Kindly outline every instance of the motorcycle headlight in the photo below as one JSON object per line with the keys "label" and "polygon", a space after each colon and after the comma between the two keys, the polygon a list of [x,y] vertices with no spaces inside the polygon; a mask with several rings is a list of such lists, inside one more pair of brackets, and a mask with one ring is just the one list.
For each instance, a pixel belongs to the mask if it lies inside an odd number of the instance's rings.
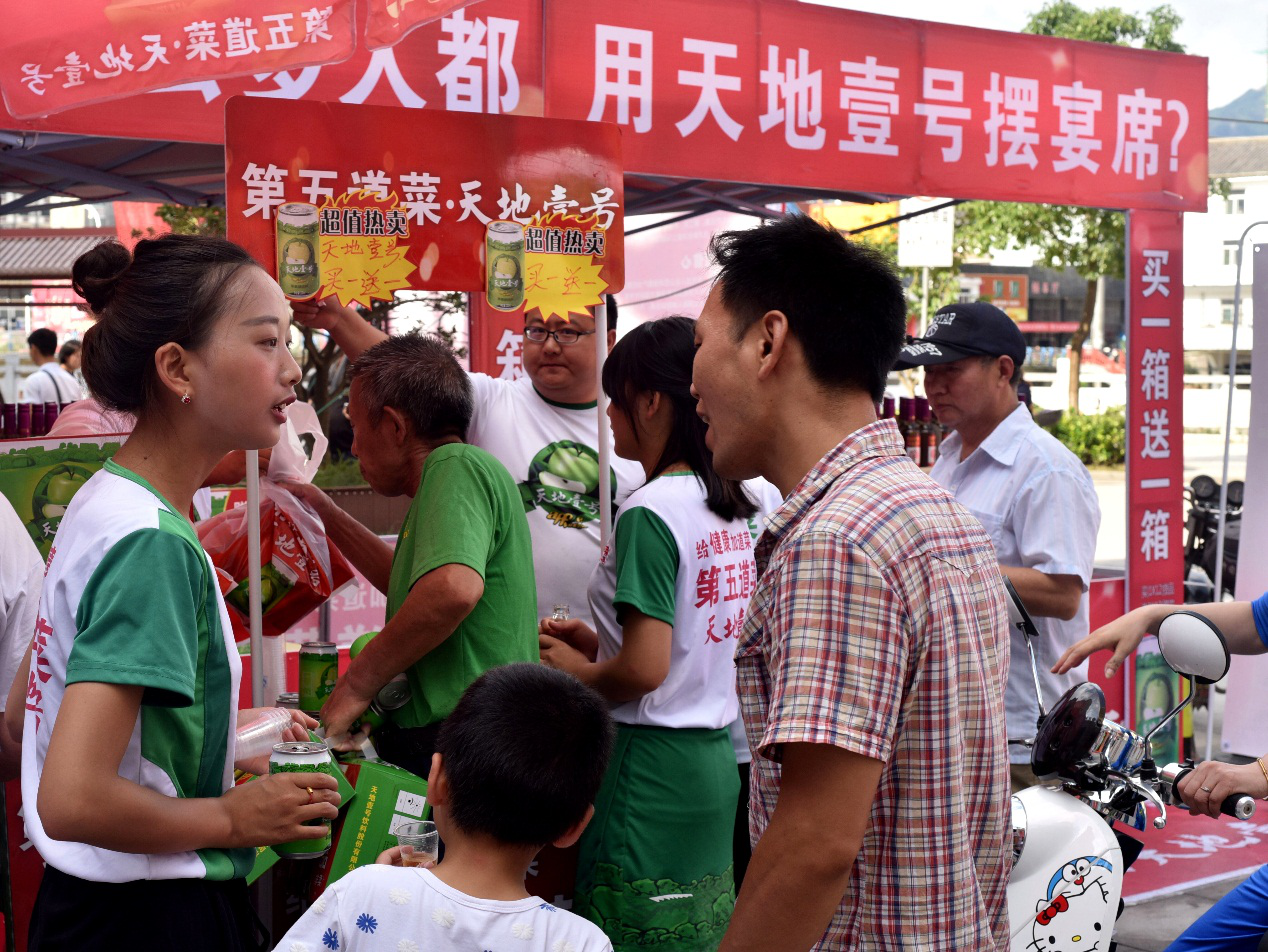
{"label": "motorcycle headlight", "polygon": [[1021,858],[1027,838],[1028,822],[1026,811],[1023,803],[1019,797],[1011,796],[1011,845],[1012,863],[1014,868]]}

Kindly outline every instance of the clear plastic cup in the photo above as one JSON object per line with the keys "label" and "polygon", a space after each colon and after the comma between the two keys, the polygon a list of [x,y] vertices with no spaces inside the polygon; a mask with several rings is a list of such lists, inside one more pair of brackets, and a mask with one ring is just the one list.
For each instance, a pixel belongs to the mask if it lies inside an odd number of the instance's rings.
{"label": "clear plastic cup", "polygon": [[426,868],[435,865],[438,859],[439,843],[439,834],[433,821],[418,821],[402,824],[396,831],[397,842],[401,849],[401,864],[406,867],[419,867]]}
{"label": "clear plastic cup", "polygon": [[270,754],[274,746],[284,740],[284,734],[293,722],[290,710],[278,708],[268,708],[261,711],[257,718],[237,730],[236,737],[235,760],[242,761]]}

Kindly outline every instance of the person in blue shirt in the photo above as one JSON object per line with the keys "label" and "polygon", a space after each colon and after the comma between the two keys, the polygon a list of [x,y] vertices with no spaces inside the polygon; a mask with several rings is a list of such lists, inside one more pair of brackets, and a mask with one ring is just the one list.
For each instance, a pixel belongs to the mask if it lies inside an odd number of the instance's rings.
{"label": "person in blue shirt", "polygon": [[[1262,867],[1219,901],[1173,942],[1164,952],[1258,952],[1268,930],[1268,866]],[[1215,761],[1202,762],[1178,784],[1178,791],[1186,804],[1195,812],[1218,818],[1221,802],[1232,793],[1244,793],[1261,799],[1268,798],[1268,754],[1250,763],[1237,765]],[[1145,635],[1156,635],[1160,621],[1181,606],[1158,604],[1139,607],[1071,646],[1053,667],[1054,674],[1068,671],[1097,650],[1113,650],[1112,658],[1105,665],[1105,676],[1110,678],[1135,651]],[[1268,650],[1268,592],[1254,600],[1182,606],[1212,621],[1224,635],[1229,651],[1235,654],[1261,654]]]}

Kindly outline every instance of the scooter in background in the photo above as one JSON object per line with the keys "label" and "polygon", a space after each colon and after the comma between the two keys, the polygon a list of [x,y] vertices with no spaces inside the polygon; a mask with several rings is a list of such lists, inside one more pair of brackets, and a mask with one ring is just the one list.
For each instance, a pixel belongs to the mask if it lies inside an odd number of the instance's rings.
{"label": "scooter in background", "polygon": [[[1105,719],[1105,697],[1100,687],[1088,682],[1073,687],[1047,712],[1039,686],[1035,645],[1039,634],[1011,584],[1007,580],[1010,620],[1024,634],[1041,712],[1034,741],[1009,741],[1030,745],[1032,768],[1042,783],[1012,796],[1012,871],[1007,892],[1012,952],[1078,952],[1114,949],[1111,937],[1122,908],[1123,875],[1144,846],[1127,829],[1144,830],[1149,806],[1159,814],[1151,822],[1156,830],[1166,827],[1168,807],[1185,809],[1175,786],[1195,765],[1192,761],[1158,767],[1152,759],[1150,739],[1190,703],[1193,685],[1218,682],[1229,669],[1229,653],[1222,634],[1208,620],[1191,612],[1177,611],[1166,617],[1159,626],[1158,645],[1166,665],[1190,680],[1190,693],[1145,737]],[[1222,804],[1222,813],[1242,820],[1255,812],[1255,799],[1245,795],[1231,795]]]}
{"label": "scooter in background", "polygon": [[1245,484],[1240,480],[1230,480],[1227,489],[1227,506],[1220,512],[1220,485],[1208,475],[1197,475],[1185,491],[1185,499],[1189,507],[1186,519],[1184,559],[1185,571],[1185,603],[1198,603],[1216,601],[1214,586],[1217,551],[1217,537],[1222,517],[1227,523],[1223,556],[1222,593],[1234,597],[1240,532],[1240,522]]}

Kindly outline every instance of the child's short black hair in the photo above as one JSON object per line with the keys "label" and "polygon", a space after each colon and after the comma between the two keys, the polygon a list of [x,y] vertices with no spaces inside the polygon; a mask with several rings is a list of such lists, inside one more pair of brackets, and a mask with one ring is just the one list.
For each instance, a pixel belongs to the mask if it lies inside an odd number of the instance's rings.
{"label": "child's short black hair", "polygon": [[450,787],[449,817],[463,832],[487,835],[505,844],[542,846],[555,841],[580,821],[595,799],[612,751],[614,726],[606,703],[598,694],[569,675],[537,664],[519,663],[490,669],[468,687],[452,713],[445,719],[436,742]]}

